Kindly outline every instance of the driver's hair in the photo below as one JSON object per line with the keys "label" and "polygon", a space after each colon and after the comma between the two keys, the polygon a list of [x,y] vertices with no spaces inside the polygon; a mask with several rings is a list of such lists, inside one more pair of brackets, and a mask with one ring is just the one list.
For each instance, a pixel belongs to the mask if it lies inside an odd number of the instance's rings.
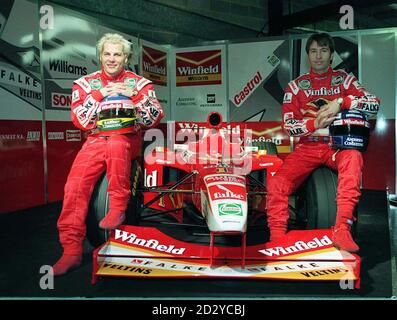
{"label": "driver's hair", "polygon": [[328,46],[330,50],[330,51],[332,54],[335,50],[335,44],[333,39],[329,34],[325,33],[315,33],[308,38],[305,49],[306,49],[306,53],[309,54],[309,50],[311,45],[314,41],[317,42],[318,46]]}
{"label": "driver's hair", "polygon": [[109,42],[115,44],[121,44],[123,49],[123,52],[129,59],[131,54],[131,47],[132,43],[127,40],[122,36],[118,34],[114,33],[105,33],[100,39],[97,44],[97,48],[99,55],[102,54],[105,42]]}

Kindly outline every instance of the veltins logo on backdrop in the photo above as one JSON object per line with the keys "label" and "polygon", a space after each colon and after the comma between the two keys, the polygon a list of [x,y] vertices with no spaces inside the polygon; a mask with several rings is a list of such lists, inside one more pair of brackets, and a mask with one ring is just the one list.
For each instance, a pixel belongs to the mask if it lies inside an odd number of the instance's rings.
{"label": "veltins logo on backdrop", "polygon": [[167,53],[155,49],[150,47],[142,46],[142,58],[143,76],[151,81],[155,84],[163,86],[167,86]]}
{"label": "veltins logo on backdrop", "polygon": [[221,50],[212,50],[208,51],[182,52],[176,53],[176,86],[189,86],[222,84]]}

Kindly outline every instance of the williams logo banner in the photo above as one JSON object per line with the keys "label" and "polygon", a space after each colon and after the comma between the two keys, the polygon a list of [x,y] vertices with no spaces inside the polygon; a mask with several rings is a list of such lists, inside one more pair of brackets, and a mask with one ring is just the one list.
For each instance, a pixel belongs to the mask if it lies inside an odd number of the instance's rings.
{"label": "williams logo banner", "polygon": [[151,81],[155,84],[163,86],[167,86],[167,53],[156,49],[145,46],[142,46],[142,64],[143,76]]}
{"label": "williams logo banner", "polygon": [[221,50],[211,50],[209,51],[181,52],[176,54],[176,86],[189,86],[222,84]]}

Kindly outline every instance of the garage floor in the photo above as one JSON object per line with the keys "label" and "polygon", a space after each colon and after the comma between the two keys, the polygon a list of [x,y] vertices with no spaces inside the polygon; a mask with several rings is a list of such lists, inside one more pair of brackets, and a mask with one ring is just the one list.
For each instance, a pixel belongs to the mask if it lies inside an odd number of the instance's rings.
{"label": "garage floor", "polygon": [[[385,192],[364,190],[359,206],[358,244],[362,247],[360,254],[362,258],[361,290],[340,289],[338,282],[301,282],[273,281],[181,279],[177,280],[161,279],[121,279],[105,278],[93,287],[90,282],[92,265],[91,246],[87,243],[82,267],[62,277],[54,278],[54,289],[40,289],[40,267],[53,264],[61,254],[61,247],[58,241],[56,222],[61,209],[61,202],[12,213],[0,215],[0,225],[2,229],[0,240],[3,247],[0,268],[0,298],[60,298],[65,297],[104,298],[118,297],[152,299],[171,298],[215,299],[224,298],[241,299],[326,298],[390,298],[393,294],[393,284],[395,291],[396,256],[396,247],[397,241],[397,208],[389,206]],[[393,232],[388,226],[393,226]]]}

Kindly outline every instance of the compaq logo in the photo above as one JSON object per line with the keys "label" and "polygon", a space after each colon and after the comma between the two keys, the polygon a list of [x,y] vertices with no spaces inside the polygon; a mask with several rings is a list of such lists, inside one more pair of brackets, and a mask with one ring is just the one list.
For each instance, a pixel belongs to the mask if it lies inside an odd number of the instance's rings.
{"label": "compaq logo", "polygon": [[332,242],[329,238],[329,237],[325,235],[321,240],[316,237],[311,241],[306,242],[302,241],[297,241],[294,245],[287,247],[280,247],[282,246],[266,249],[260,250],[258,251],[270,257],[275,256],[285,255],[289,254],[316,248],[327,246],[332,244]]}
{"label": "compaq logo", "polygon": [[126,242],[132,244],[148,248],[163,252],[181,255],[187,249],[185,248],[177,248],[176,249],[174,245],[168,245],[170,246],[159,244],[159,241],[154,239],[149,239],[149,240],[137,238],[135,234],[121,230],[117,229],[115,231],[115,240],[121,240],[122,242]]}

